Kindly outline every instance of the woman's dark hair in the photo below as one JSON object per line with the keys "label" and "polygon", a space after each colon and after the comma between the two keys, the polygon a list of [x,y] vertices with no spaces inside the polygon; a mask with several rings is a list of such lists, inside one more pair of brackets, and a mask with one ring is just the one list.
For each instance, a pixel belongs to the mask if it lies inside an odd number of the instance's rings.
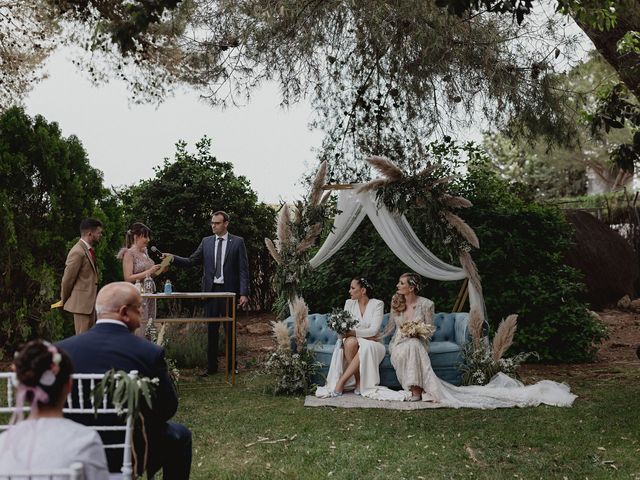
{"label": "woman's dark hair", "polygon": [[[40,340],[29,341],[17,354],[13,362],[17,378],[21,385],[40,388],[49,396],[47,404],[39,402],[39,406],[46,406],[55,405],[59,400],[63,392],[63,388],[73,372],[73,366],[70,358],[67,353],[48,343]],[[54,375],[51,382],[47,381],[43,382],[43,374],[48,371]],[[25,400],[30,403],[33,399],[33,392],[28,392]],[[56,354],[60,355],[56,369]]]}
{"label": "woman's dark hair", "polygon": [[366,293],[367,297],[372,298],[374,298],[374,289],[372,285],[367,278],[363,276],[358,276],[360,277],[354,277],[353,276],[352,281],[356,281],[360,287],[366,289]]}
{"label": "woman's dark hair", "polygon": [[151,229],[144,224],[140,222],[134,222],[127,231],[125,237],[125,244],[126,248],[131,248],[135,240],[135,236],[149,237],[151,233]]}

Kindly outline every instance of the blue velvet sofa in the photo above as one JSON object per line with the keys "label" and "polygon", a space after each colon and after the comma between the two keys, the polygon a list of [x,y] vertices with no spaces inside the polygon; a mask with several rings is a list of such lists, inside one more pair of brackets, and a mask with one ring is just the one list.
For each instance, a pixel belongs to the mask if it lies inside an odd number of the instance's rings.
{"label": "blue velvet sofa", "polygon": [[[435,313],[434,320],[437,329],[432,337],[429,349],[429,355],[432,366],[437,376],[446,381],[455,385],[459,385],[461,381],[461,374],[458,368],[462,361],[461,352],[462,347],[469,338],[468,325],[468,313]],[[308,348],[314,353],[315,357],[323,366],[318,377],[314,380],[320,385],[324,385],[337,337],[336,333],[327,327],[327,314],[309,314],[309,331],[307,335]],[[400,386],[390,360],[388,345],[391,335],[384,340],[388,351],[380,367],[381,385],[393,388],[399,388]],[[291,334],[293,331],[293,320],[291,316],[285,320]],[[383,319],[383,330],[389,319],[388,312]]]}

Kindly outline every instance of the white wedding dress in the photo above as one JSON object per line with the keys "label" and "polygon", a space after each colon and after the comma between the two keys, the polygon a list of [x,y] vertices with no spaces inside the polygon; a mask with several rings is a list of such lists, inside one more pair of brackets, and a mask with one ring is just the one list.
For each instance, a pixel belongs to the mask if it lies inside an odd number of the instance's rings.
{"label": "white wedding dress", "polygon": [[[412,338],[403,338],[399,328],[407,319],[403,313],[390,315],[396,326],[396,331],[389,345],[392,365],[403,388],[403,391],[394,391],[384,387],[377,387],[369,392],[369,397],[379,400],[404,401],[411,398],[410,386],[417,385],[423,389],[422,400],[453,408],[466,408],[487,409],[536,406],[542,404],[557,406],[571,406],[577,396],[571,393],[568,385],[547,380],[528,386],[502,373],[495,375],[488,385],[480,386],[454,386],[438,378],[433,371],[429,358],[425,341]],[[434,305],[432,301],[419,296],[413,319],[432,324]]]}
{"label": "white wedding dress", "polygon": [[[369,340],[365,337],[371,337],[379,333],[383,318],[384,303],[376,299],[370,299],[366,307],[363,315],[356,300],[347,300],[344,307],[358,323],[355,329],[356,337],[359,346],[358,353],[360,361],[359,371],[360,375],[360,392],[362,396],[368,397],[370,393],[375,392],[375,387],[380,383],[379,366],[387,352],[382,342]],[[325,386],[316,388],[316,396],[321,398],[328,397],[335,388],[336,384],[344,371],[344,356],[341,344],[342,340],[338,339],[334,348]],[[355,378],[351,377],[345,385],[345,390],[353,389],[355,385]]]}

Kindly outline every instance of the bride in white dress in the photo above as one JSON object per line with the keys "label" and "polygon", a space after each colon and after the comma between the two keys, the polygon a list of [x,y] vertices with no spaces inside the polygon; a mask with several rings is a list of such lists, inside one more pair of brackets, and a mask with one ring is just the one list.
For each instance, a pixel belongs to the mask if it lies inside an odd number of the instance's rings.
{"label": "bride in white dress", "polygon": [[[392,304],[391,318],[389,329],[395,328],[396,332],[389,345],[391,361],[404,391],[394,392],[383,387],[378,387],[371,397],[381,400],[391,400],[428,401],[455,408],[462,407],[488,409],[506,407],[516,407],[536,406],[542,403],[557,406],[570,406],[577,396],[571,393],[567,384],[545,380],[527,386],[501,373],[497,374],[486,386],[466,386],[458,387],[443,381],[436,376],[431,366],[428,354],[426,341],[420,339],[403,337],[399,327],[406,321],[417,320],[429,324],[433,324],[434,303],[428,299],[417,295],[420,289],[420,277],[414,273],[405,273],[400,277]],[[387,330],[385,334],[392,333]]]}
{"label": "bride in white dress", "polygon": [[385,347],[379,339],[379,333],[383,319],[384,305],[381,300],[370,298],[372,287],[365,277],[357,277],[351,280],[349,291],[351,298],[345,302],[344,309],[359,322],[355,329],[347,333],[343,339],[339,338],[334,349],[325,387],[317,387],[316,396],[321,397],[330,397],[341,396],[345,389],[353,389],[356,394],[367,395],[380,383],[379,366],[385,355]]}

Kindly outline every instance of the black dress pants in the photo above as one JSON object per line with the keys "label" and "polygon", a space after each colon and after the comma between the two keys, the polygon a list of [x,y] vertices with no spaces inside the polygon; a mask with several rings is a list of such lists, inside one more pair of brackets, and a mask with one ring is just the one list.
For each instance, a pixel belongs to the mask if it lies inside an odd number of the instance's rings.
{"label": "black dress pants", "polygon": [[[220,323],[208,323],[207,370],[208,373],[212,374],[217,372],[217,364],[219,337]],[[230,300],[226,299],[211,299],[206,301],[205,310],[206,317],[216,317],[225,316],[227,312],[227,304]],[[231,362],[232,343],[231,322],[223,322],[224,327],[226,347],[228,354],[228,370],[230,374],[234,366]],[[214,292],[227,292],[231,290],[223,284],[214,284],[211,291]],[[229,305],[229,316],[231,313],[231,305]]]}

